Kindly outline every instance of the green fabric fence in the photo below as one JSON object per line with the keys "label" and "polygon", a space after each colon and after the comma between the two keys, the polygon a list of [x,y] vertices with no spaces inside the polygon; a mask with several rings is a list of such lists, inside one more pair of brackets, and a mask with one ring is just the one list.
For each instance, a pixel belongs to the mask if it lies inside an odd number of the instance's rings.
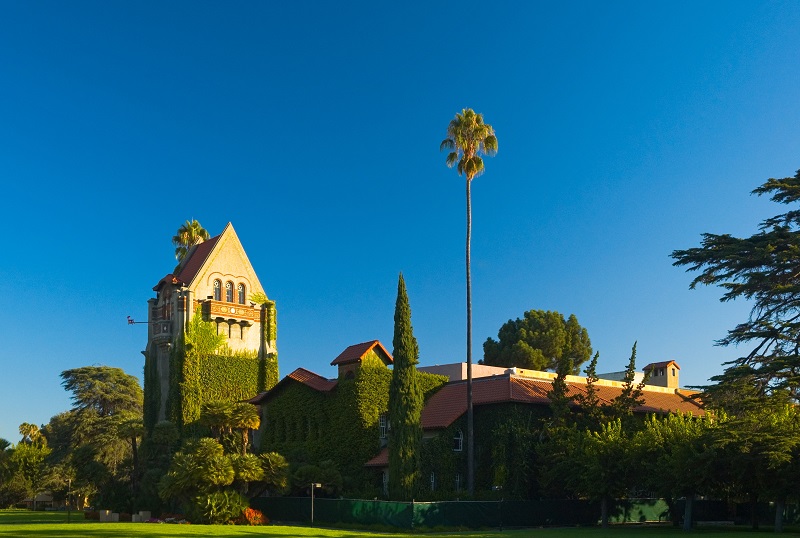
{"label": "green fabric fence", "polygon": [[[314,498],[314,521],[321,524],[332,523],[375,525],[384,525],[400,528],[429,527],[465,527],[470,528],[592,525],[596,523],[599,513],[599,504],[587,501],[460,501],[407,503],[388,501]],[[251,506],[262,511],[272,521],[309,523],[311,518],[311,499],[307,497],[259,497],[251,500]]]}
{"label": "green fabric fence", "polygon": [[[557,526],[591,526],[599,523],[600,513],[599,503],[582,500],[539,500],[415,502],[415,503],[367,500],[314,498],[314,522],[321,524],[348,524],[381,525],[405,529],[417,527],[449,527],[482,528]],[[672,519],[669,506],[663,499],[631,499],[618,501],[610,508],[609,519],[612,523],[668,522]],[[309,523],[311,516],[311,497],[260,497],[251,499],[251,506],[260,510],[273,522]],[[712,521],[717,522],[730,521],[740,525],[749,525],[751,505],[709,500],[697,500],[693,510],[695,522]],[[762,524],[773,524],[775,507],[763,502],[758,508],[758,516]],[[800,512],[797,505],[787,505],[785,524],[800,524]],[[674,508],[677,521],[683,519],[684,501],[677,501]]]}

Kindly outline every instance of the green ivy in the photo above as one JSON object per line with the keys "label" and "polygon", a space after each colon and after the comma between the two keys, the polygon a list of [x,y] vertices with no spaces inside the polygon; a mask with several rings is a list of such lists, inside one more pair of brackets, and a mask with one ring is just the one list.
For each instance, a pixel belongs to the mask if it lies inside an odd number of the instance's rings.
{"label": "green ivy", "polygon": [[[387,412],[391,372],[377,355],[367,354],[353,379],[339,379],[337,386],[332,392],[320,392],[300,383],[288,383],[278,389],[278,393],[271,395],[262,412],[264,426],[260,448],[262,452],[279,451],[295,466],[306,464],[316,465],[331,459],[343,477],[346,492],[370,491],[372,495],[378,494],[379,481],[375,481],[374,472],[362,466],[380,452],[379,416]],[[421,387],[426,398],[447,382],[447,377],[419,372]]]}
{"label": "green ivy", "polygon": [[158,420],[159,407],[161,402],[161,390],[156,361],[155,357],[151,357],[151,351],[145,352],[144,381],[144,392],[145,396],[143,404],[143,422],[147,432],[151,432]]}
{"label": "green ivy", "polygon": [[215,401],[239,401],[249,398],[274,386],[277,376],[277,358],[275,354],[269,354],[262,360],[255,351],[232,351],[225,344],[225,337],[217,334],[214,323],[204,321],[199,312],[191,320],[186,334],[181,336],[170,353],[170,377],[167,407],[169,419],[183,431],[184,436],[197,436],[201,430],[198,424],[202,404]]}

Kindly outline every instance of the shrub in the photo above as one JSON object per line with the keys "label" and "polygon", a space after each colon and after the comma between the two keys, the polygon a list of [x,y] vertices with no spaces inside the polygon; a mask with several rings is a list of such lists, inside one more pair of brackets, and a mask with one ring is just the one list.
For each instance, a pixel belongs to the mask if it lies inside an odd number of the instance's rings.
{"label": "shrub", "polygon": [[229,490],[219,492],[215,492],[199,496],[194,499],[194,505],[195,519],[203,523],[212,524],[225,524],[235,520],[248,506],[248,500],[236,492]]}

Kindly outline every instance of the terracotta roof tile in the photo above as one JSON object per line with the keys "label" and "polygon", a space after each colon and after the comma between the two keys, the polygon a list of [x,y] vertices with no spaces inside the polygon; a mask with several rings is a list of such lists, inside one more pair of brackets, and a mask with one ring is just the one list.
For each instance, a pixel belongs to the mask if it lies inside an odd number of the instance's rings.
{"label": "terracotta roof tile", "polygon": [[646,371],[655,368],[665,368],[671,364],[680,370],[680,366],[673,360],[665,361],[653,363],[647,364],[649,365],[644,366],[643,371]]}
{"label": "terracotta roof tile", "polygon": [[195,246],[189,255],[189,258],[179,268],[177,278],[183,282],[188,284],[192,282],[218,240],[221,235],[218,235]]}
{"label": "terracotta roof tile", "polygon": [[[473,406],[512,402],[543,405],[550,404],[547,394],[551,389],[552,384],[550,380],[532,379],[511,375],[473,379]],[[438,429],[447,427],[466,412],[466,382],[458,381],[444,386],[430,398],[422,413],[421,421],[424,429]],[[644,391],[644,405],[636,407],[635,411],[643,413],[676,411],[703,414],[704,412],[700,403],[682,394]],[[596,385],[598,399],[604,404],[608,404],[621,392],[622,388]],[[568,383],[568,395],[575,396],[586,393],[585,385],[578,383]]]}
{"label": "terracotta roof tile", "polygon": [[378,340],[375,340],[349,346],[332,361],[331,365],[347,364],[359,361],[371,350],[377,346],[384,352],[389,359],[390,363],[392,362],[392,356],[383,346]]}
{"label": "terracotta roof tile", "polygon": [[268,391],[260,393],[247,401],[257,405],[263,403],[284,386],[290,382],[299,382],[319,392],[330,392],[338,385],[338,380],[330,380],[303,368],[299,368],[294,371],[285,377],[271,389]]}
{"label": "terracotta roof tile", "polygon": [[287,378],[300,382],[320,392],[328,392],[337,386],[337,380],[330,380],[303,368],[298,368],[287,376]]}
{"label": "terracotta roof tile", "polygon": [[389,463],[388,458],[388,447],[384,447],[379,453],[379,454],[364,464],[365,467],[388,467]]}

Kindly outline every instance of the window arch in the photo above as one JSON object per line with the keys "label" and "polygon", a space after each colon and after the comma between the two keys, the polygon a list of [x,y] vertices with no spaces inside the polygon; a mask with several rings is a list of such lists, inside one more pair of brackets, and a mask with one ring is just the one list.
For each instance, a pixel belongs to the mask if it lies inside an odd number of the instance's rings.
{"label": "window arch", "polygon": [[213,285],[213,298],[216,302],[221,300],[221,281],[219,280],[214,280]]}
{"label": "window arch", "polygon": [[246,294],[246,288],[244,284],[240,282],[237,286],[238,303],[243,305],[245,304]]}
{"label": "window arch", "polygon": [[232,282],[228,281],[225,285],[226,293],[226,302],[232,303],[233,301],[233,286]]}

